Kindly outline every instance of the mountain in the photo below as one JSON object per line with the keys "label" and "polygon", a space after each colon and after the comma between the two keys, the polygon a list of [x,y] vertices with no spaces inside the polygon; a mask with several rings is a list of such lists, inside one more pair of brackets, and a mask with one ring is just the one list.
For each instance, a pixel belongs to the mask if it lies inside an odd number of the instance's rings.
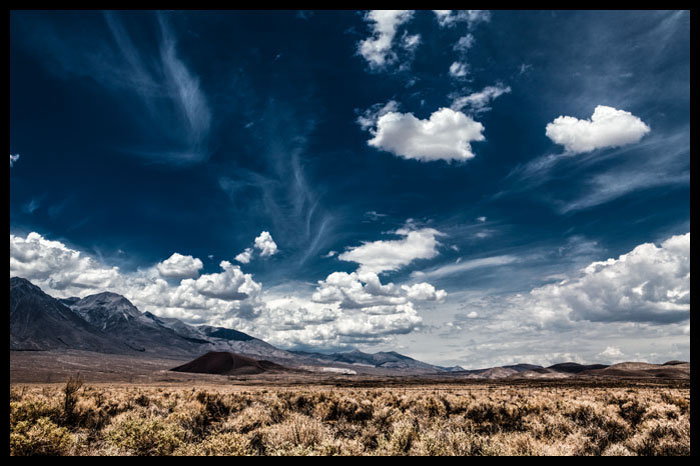
{"label": "mountain", "polygon": [[298,372],[300,371],[280,365],[270,361],[253,359],[242,355],[229,352],[209,352],[192,361],[183,365],[171,369],[171,371],[182,372],[214,374],[229,375],[243,375],[258,374],[268,372]]}
{"label": "mountain", "polygon": [[58,300],[46,294],[38,287],[27,280],[14,276],[10,281],[10,350],[32,350],[77,349],[96,352],[115,353],[129,352],[130,348],[121,341],[89,323]]}
{"label": "mountain", "polygon": [[80,316],[88,323],[117,339],[123,341],[125,345],[138,352],[155,354],[161,356],[185,357],[201,353],[201,347],[209,341],[189,338],[162,324],[154,316],[142,313],[127,299],[119,294],[107,292],[91,295],[76,301],[70,305],[70,309]]}
{"label": "mountain", "polygon": [[351,351],[327,354],[313,352],[295,351],[290,352],[306,358],[335,363],[342,363],[357,366],[364,366],[378,368],[427,373],[447,372],[449,369],[422,362],[396,352],[387,352],[365,353],[356,349]]}
{"label": "mountain", "polygon": [[227,351],[246,355],[254,358],[271,360],[284,364],[301,364],[297,356],[242,332],[221,327],[189,325],[175,318],[160,318],[149,312],[142,313],[125,297],[115,293],[105,292],[79,298],[75,297],[58,299],[51,297],[27,280],[13,276],[10,280],[11,350],[37,350],[76,349],[103,353],[138,354],[182,359],[198,356],[210,351]]}

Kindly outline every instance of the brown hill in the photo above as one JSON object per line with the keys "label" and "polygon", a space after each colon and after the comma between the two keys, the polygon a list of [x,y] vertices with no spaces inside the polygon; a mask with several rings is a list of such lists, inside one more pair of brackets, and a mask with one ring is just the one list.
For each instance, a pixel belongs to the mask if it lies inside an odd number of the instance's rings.
{"label": "brown hill", "polygon": [[258,374],[266,372],[299,372],[298,370],[289,368],[266,360],[258,360],[230,352],[212,352],[207,353],[192,361],[183,365],[171,369],[171,371],[182,372],[215,374],[226,375],[247,375]]}
{"label": "brown hill", "polygon": [[578,375],[604,377],[635,378],[662,378],[685,379],[690,378],[690,363],[686,362],[675,362],[671,365],[665,364],[653,364],[638,362],[625,362],[612,365],[603,369],[591,370],[583,371]]}

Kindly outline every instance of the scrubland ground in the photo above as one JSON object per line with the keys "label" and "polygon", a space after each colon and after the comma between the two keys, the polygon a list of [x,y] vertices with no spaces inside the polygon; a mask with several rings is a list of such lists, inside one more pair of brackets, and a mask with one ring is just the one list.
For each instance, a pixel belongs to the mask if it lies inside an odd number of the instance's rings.
{"label": "scrubland ground", "polygon": [[67,384],[13,384],[10,388],[10,454],[15,455],[690,455],[690,388],[674,386],[621,387],[503,386],[468,385],[392,388],[203,386],[199,387],[86,384],[72,378]]}

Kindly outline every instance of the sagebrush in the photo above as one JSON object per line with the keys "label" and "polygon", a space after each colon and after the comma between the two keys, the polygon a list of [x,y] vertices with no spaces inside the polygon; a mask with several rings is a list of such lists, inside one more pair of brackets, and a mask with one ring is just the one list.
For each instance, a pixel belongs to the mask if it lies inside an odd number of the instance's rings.
{"label": "sagebrush", "polygon": [[72,379],[64,386],[12,386],[10,392],[10,454],[15,455],[690,455],[689,389],[681,388],[577,388],[563,389],[503,387],[495,389],[481,387],[341,388],[310,387],[245,389],[229,387],[184,388],[173,387],[89,386]]}

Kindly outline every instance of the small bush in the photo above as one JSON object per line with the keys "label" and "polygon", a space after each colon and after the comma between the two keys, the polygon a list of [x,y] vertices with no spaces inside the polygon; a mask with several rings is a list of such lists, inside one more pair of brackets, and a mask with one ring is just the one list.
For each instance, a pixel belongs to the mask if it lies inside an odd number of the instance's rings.
{"label": "small bush", "polygon": [[48,456],[69,455],[73,444],[73,439],[69,431],[65,428],[58,426],[47,417],[41,417],[34,421],[25,420],[17,423],[11,427],[10,438],[10,454],[14,456]]}
{"label": "small bush", "polygon": [[127,415],[121,415],[117,421],[106,429],[106,439],[115,446],[129,451],[133,454],[139,456],[168,455],[181,445],[184,437],[184,431],[178,426],[158,418],[143,418],[131,413]]}

